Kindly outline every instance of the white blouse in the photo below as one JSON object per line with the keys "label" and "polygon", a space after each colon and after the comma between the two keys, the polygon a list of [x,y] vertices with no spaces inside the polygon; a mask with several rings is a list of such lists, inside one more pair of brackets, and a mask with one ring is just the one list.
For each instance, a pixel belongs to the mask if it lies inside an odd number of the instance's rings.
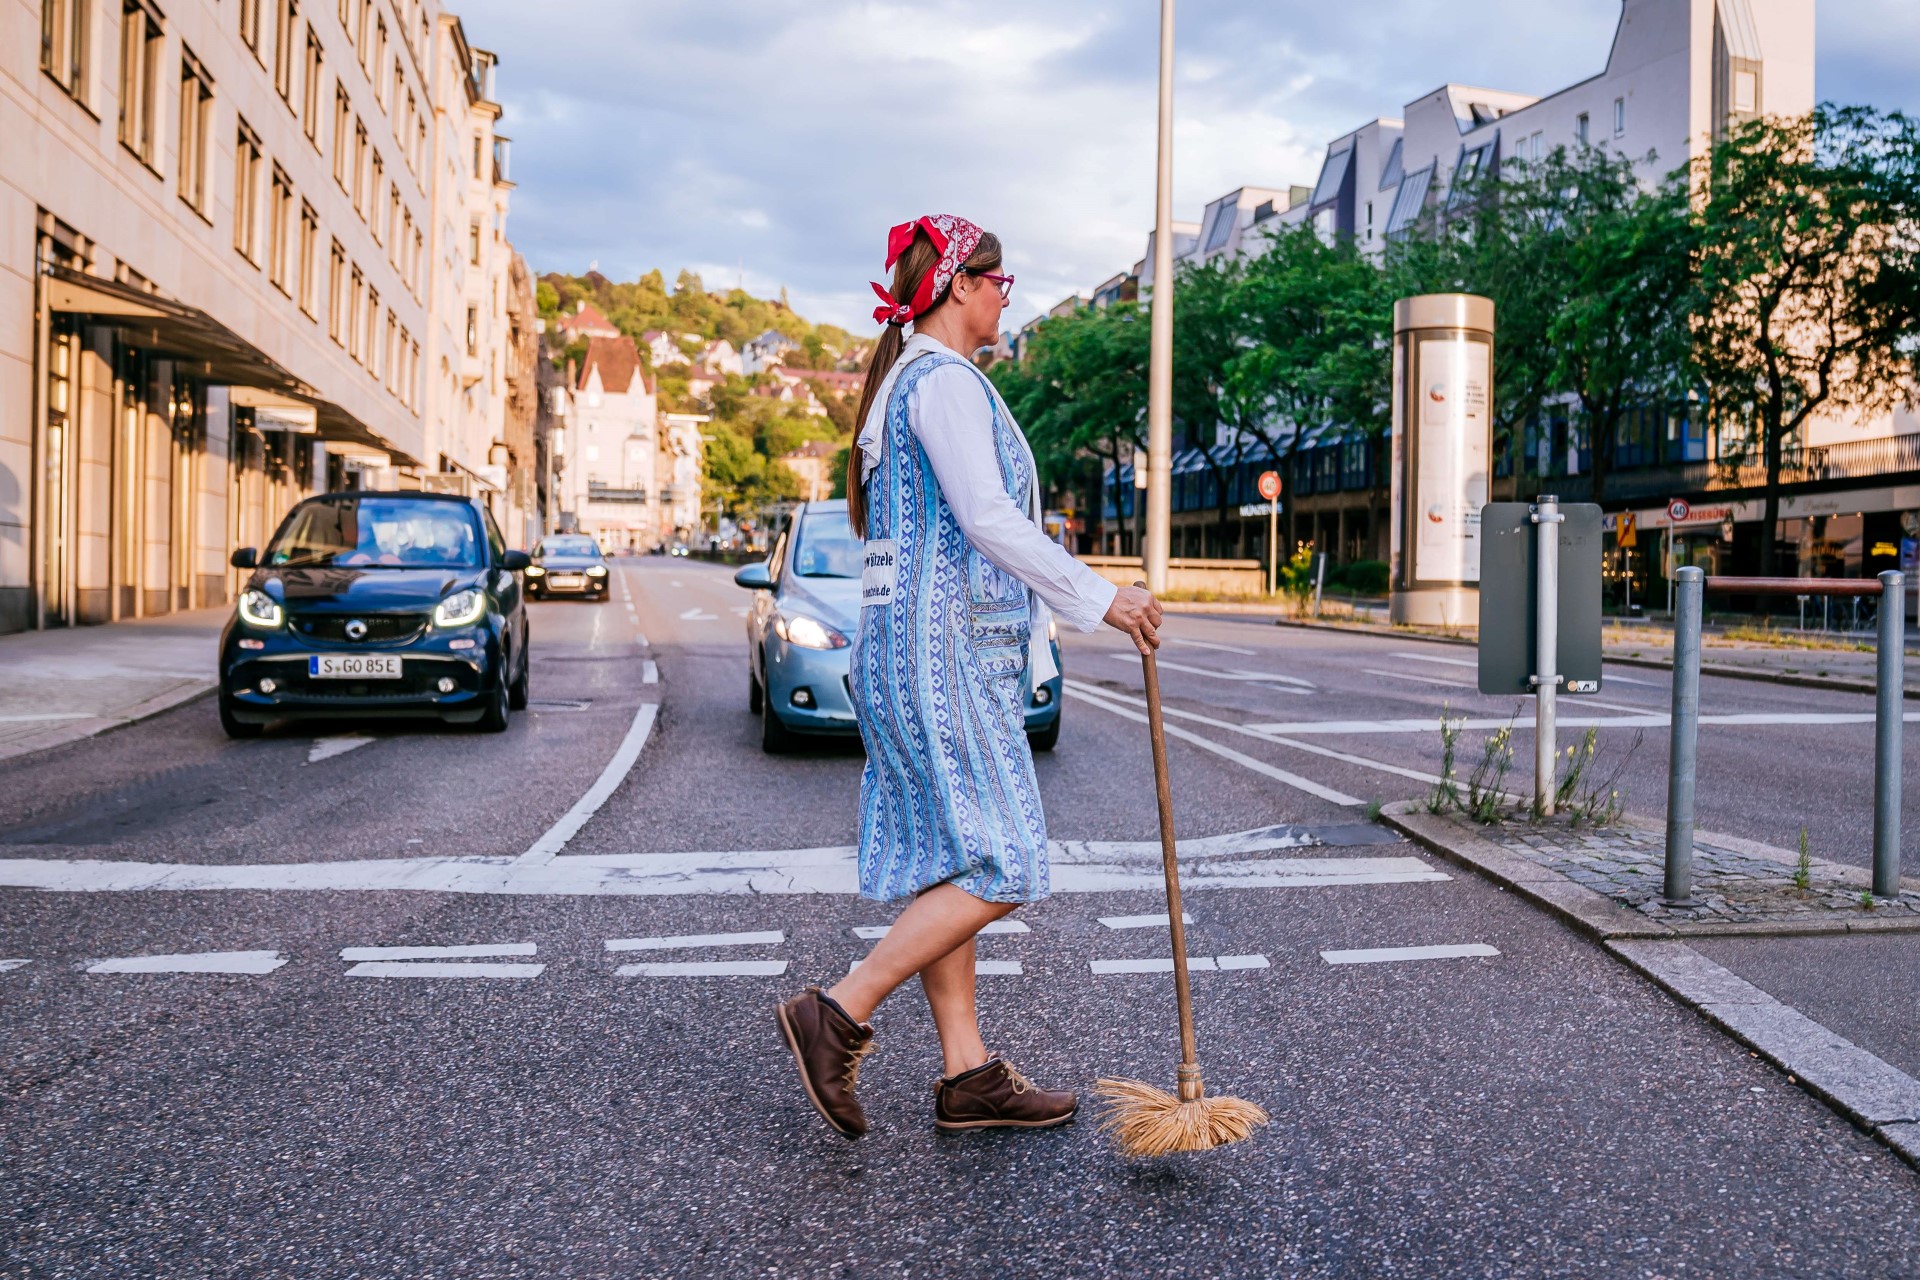
{"label": "white blouse", "polygon": [[977,373],[947,364],[924,375],[915,387],[909,421],[929,460],[943,494],[968,540],[988,561],[1031,588],[1054,613],[1083,633],[1100,627],[1118,589],[1045,535],[1033,518],[1008,496],[1000,470],[991,427],[992,405]]}

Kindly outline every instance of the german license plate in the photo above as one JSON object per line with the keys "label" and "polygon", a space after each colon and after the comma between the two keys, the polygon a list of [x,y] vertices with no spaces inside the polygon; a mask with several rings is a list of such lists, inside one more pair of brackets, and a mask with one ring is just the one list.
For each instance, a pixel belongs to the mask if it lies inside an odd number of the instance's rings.
{"label": "german license plate", "polygon": [[583,585],[583,578],[579,575],[555,575],[553,579],[553,586],[561,588],[577,588]]}
{"label": "german license plate", "polygon": [[309,676],[315,678],[362,679],[397,678],[402,677],[402,659],[396,655],[309,655]]}

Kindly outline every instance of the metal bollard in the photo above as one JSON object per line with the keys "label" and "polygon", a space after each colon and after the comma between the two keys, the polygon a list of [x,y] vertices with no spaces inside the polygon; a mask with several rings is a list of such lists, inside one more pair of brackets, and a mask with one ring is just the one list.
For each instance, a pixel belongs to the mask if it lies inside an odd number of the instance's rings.
{"label": "metal bollard", "polygon": [[1690,566],[1677,570],[1674,618],[1674,648],[1664,895],[1669,904],[1691,901],[1699,696],[1700,647],[1705,574],[1701,568]]}
{"label": "metal bollard", "polygon": [[1878,575],[1881,584],[1876,683],[1873,892],[1878,897],[1897,897],[1900,891],[1900,838],[1902,767],[1904,678],[1904,575],[1898,570],[1887,570]]}
{"label": "metal bollard", "polygon": [[1536,642],[1534,687],[1536,695],[1535,751],[1535,812],[1542,816],[1554,816],[1557,787],[1557,691],[1562,678],[1558,672],[1558,604],[1560,528],[1566,517],[1558,511],[1558,496],[1545,494],[1536,497],[1532,517],[1537,533],[1536,570]]}

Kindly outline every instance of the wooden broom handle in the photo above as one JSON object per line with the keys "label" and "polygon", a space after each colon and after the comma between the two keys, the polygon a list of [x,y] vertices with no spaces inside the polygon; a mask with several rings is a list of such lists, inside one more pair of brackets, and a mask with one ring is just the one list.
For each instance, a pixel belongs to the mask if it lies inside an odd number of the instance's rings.
{"label": "wooden broom handle", "polygon": [[1143,655],[1143,669],[1154,766],[1164,870],[1181,1041],[1182,1067],[1197,1073],[1197,1046],[1192,1010],[1181,893],[1178,876],[1176,846],[1163,718],[1155,657],[1151,652]]}

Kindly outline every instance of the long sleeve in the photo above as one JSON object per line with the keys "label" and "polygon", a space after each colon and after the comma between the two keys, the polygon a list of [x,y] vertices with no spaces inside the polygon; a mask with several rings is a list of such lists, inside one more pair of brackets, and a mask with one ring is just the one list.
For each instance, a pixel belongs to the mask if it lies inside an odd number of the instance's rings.
{"label": "long sleeve", "polygon": [[933,370],[918,383],[910,421],[951,510],[970,542],[994,565],[1033,589],[1057,615],[1080,631],[1091,632],[1101,624],[1118,589],[1049,538],[1007,494],[994,448],[989,397],[976,375],[964,368],[948,366]]}

